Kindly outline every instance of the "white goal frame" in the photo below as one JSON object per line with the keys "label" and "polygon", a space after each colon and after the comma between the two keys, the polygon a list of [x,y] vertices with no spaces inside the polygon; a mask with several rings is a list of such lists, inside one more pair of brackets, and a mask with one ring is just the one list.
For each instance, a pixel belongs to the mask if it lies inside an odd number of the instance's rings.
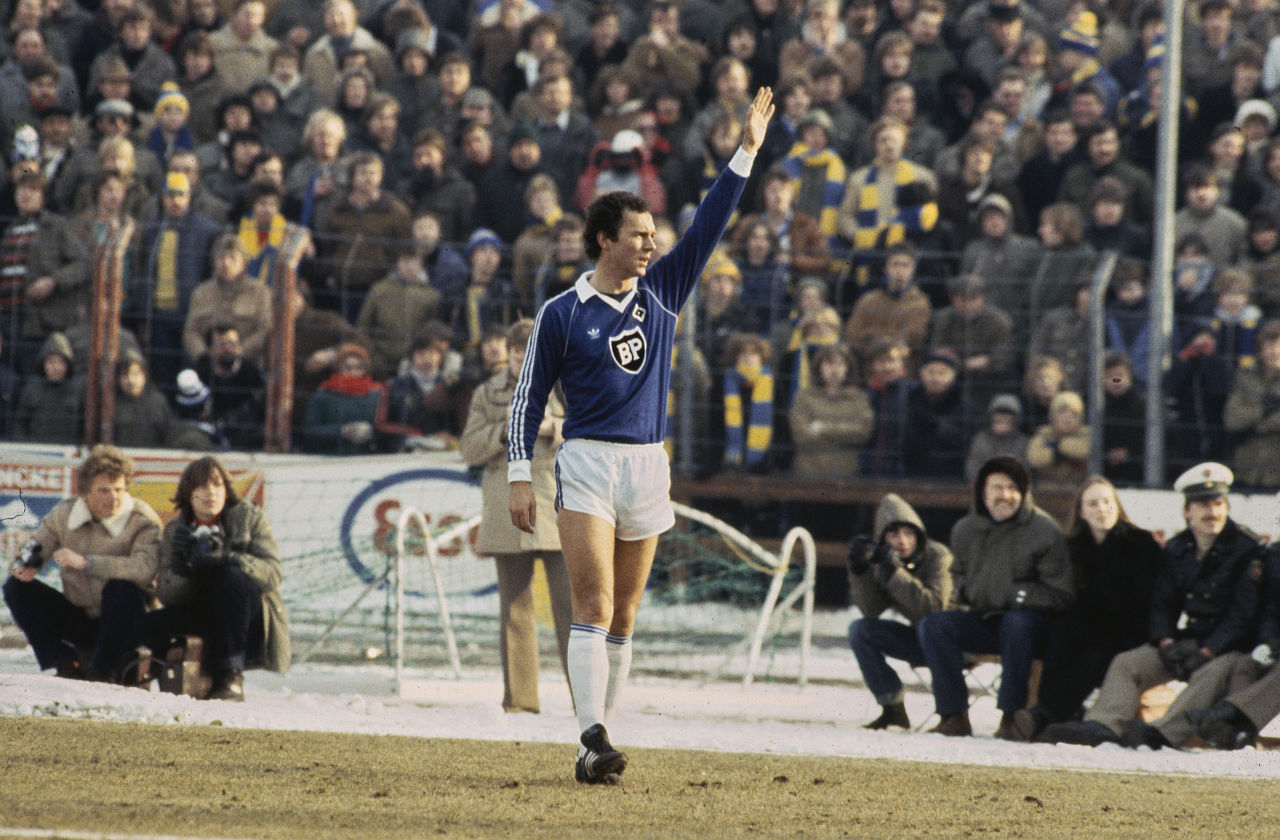
{"label": "white goal frame", "polygon": [[[710,528],[772,570],[770,585],[752,632],[737,645],[725,664],[745,648],[748,653],[742,681],[744,687],[753,683],[765,640],[780,633],[783,617],[797,601],[803,599],[798,684],[803,688],[807,683],[812,634],[816,568],[816,548],[811,534],[804,528],[794,527],[786,534],[776,556],[725,522],[689,506],[673,502],[676,514]],[[403,683],[405,636],[404,571],[408,558],[405,548],[407,525],[415,522],[425,541],[425,554],[432,577],[454,678],[461,678],[461,663],[447,597],[439,573],[440,546],[465,535],[481,521],[478,515],[434,533],[430,531],[425,514],[416,508],[407,507],[400,512],[395,533],[393,565],[388,571],[395,577],[394,604],[394,645],[393,658],[396,694],[401,695]],[[782,589],[797,543],[803,551],[804,570],[802,580],[783,597]],[[707,678],[714,679],[724,670],[723,666]]]}

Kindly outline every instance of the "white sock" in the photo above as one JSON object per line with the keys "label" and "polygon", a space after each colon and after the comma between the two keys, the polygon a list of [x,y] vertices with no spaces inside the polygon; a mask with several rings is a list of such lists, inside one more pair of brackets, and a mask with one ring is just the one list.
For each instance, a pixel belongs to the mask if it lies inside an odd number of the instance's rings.
{"label": "white sock", "polygon": [[598,626],[574,622],[571,626],[567,650],[567,667],[570,685],[580,731],[584,731],[594,725],[603,722],[605,711],[606,686],[610,683],[610,662],[606,650],[607,630]]}
{"label": "white sock", "polygon": [[628,678],[632,657],[631,635],[621,636],[607,635],[605,648],[609,665],[609,673],[604,704],[604,721],[607,728],[611,727],[617,701]]}

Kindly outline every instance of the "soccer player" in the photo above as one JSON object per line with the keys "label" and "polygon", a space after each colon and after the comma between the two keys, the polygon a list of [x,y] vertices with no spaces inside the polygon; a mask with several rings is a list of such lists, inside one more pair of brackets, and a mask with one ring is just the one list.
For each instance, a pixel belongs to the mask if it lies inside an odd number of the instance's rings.
{"label": "soccer player", "polygon": [[559,379],[567,408],[563,443],[556,456],[558,528],[570,579],[573,618],[568,649],[569,680],[581,734],[574,775],[578,782],[616,784],[628,758],[609,744],[606,727],[630,668],[632,627],[661,533],[673,525],[668,461],[662,445],[676,320],[736,207],[774,111],[771,88],[760,88],[748,111],[740,147],[702,201],[688,230],[670,252],[653,264],[655,225],[646,201],[628,192],[599,195],[588,208],[584,239],[587,255],[597,265],[566,291],[548,301],[538,312],[510,410],[508,453],[509,508],[514,526],[532,534],[537,510],[530,480],[530,461],[549,392]]}

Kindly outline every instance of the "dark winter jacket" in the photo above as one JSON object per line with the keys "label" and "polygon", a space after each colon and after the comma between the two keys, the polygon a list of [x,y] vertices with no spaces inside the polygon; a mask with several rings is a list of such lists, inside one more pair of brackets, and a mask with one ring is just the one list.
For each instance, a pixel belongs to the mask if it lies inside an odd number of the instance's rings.
{"label": "dark winter jacket", "polygon": [[1253,642],[1262,570],[1262,546],[1254,534],[1229,519],[1225,527],[1203,558],[1196,559],[1196,540],[1190,529],[1182,530],[1165,544],[1165,564],[1156,580],[1149,627],[1149,640],[1192,638],[1216,654],[1246,647]]}
{"label": "dark winter jacket", "polygon": [[[254,582],[262,594],[262,648],[257,656],[250,655],[250,662],[278,672],[285,672],[290,664],[291,650],[287,612],[279,590],[283,575],[279,554],[269,522],[261,508],[244,499],[223,510],[219,522],[225,534],[225,543],[235,564]],[[194,580],[177,572],[173,560],[173,536],[180,529],[191,529],[192,523],[180,514],[173,518],[164,529],[160,549],[160,567],[158,579],[158,596],[166,607],[180,607],[191,604],[196,596]]]}
{"label": "dark winter jacket", "polygon": [[1061,611],[1071,604],[1074,594],[1070,561],[1061,528],[1049,514],[1035,506],[1030,489],[1025,493],[1020,509],[1008,520],[997,522],[992,519],[985,505],[983,490],[989,471],[982,469],[974,482],[974,510],[957,522],[952,531],[950,542],[954,556],[952,571],[955,587],[955,599],[976,611],[986,613],[1012,610]]}
{"label": "dark winter jacket", "polygon": [[1116,524],[1098,545],[1088,527],[1067,539],[1076,590],[1076,600],[1070,611],[1077,619],[1072,626],[1088,628],[1096,638],[1103,639],[1117,652],[1131,649],[1146,641],[1155,579],[1163,562],[1163,552],[1149,531],[1122,521]]}

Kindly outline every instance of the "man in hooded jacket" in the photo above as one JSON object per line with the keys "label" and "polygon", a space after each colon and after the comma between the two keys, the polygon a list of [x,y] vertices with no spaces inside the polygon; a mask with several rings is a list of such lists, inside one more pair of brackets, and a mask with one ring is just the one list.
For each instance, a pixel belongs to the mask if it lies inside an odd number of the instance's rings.
{"label": "man in hooded jacket", "polygon": [[[917,512],[901,497],[890,492],[881,500],[874,519],[874,536],[857,535],[851,543],[848,560],[850,589],[854,603],[864,617],[854,620],[849,626],[849,642],[867,686],[883,709],[882,714],[864,728],[881,730],[892,726],[911,727],[903,701],[903,686],[895,671],[885,662],[887,657],[903,660],[914,666],[924,665],[924,656],[917,639],[916,626],[924,616],[947,607],[952,589],[950,549],[929,537]],[[900,614],[907,622],[879,617],[889,608]]]}

